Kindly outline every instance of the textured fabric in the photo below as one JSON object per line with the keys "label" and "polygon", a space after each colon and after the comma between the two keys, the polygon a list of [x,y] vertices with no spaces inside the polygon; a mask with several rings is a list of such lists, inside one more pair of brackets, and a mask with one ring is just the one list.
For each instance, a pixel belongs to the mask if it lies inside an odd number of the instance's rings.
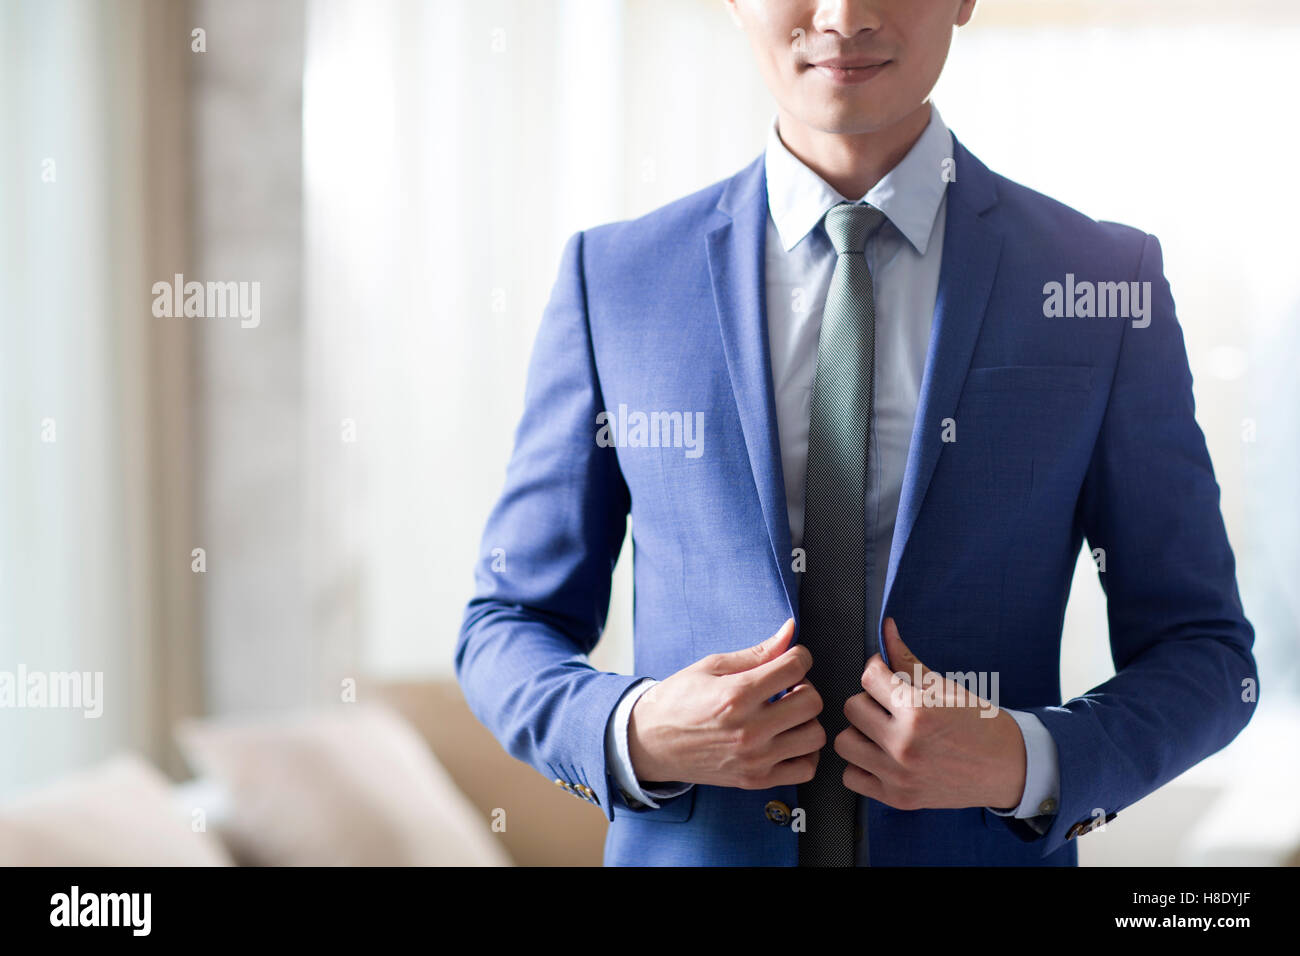
{"label": "textured fabric", "polygon": [[[1057,820],[1042,834],[981,808],[900,811],[869,800],[870,865],[1076,865],[1078,824],[1118,813],[1231,741],[1254,712],[1241,682],[1259,682],[1205,441],[1194,417],[1190,371],[1157,240],[1140,231],[1091,219],[993,173],[956,141],[939,294],[881,601],[918,657],[935,671],[997,673],[1001,705],[1036,714],[1058,744],[1061,793]],[[767,345],[763,272],[767,200],[762,156],[738,174],[636,219],[582,230],[566,244],[536,340],[509,468],[486,524],[456,651],[456,672],[472,711],[510,753],[549,778],[584,784],[611,821],[605,849],[607,865],[798,865],[798,836],[770,804],[798,805],[796,785],[754,790],[698,785],[650,810],[635,810],[611,799],[603,735],[626,689],[647,677],[662,679],[708,655],[749,646],[800,614]],[[1078,698],[1060,699],[1061,618],[1083,537],[1105,550],[1110,650],[1119,673]],[[1042,288],[1069,275],[1082,282],[1151,282],[1149,324],[1139,329],[1120,319],[1044,317]],[[608,614],[611,575],[632,517],[635,643],[632,675],[602,673],[588,661]],[[597,443],[598,413],[700,412],[704,422],[699,456],[671,444]]]}
{"label": "textured fabric", "polygon": [[[879,621],[886,574],[939,285],[946,221],[947,181],[933,172],[952,167],[953,137],[933,103],[927,128],[901,161],[859,198],[884,212],[888,221],[867,248],[877,314],[871,436],[866,493],[868,588],[868,621]],[[764,281],[769,355],[791,546],[802,548],[804,491],[811,398],[822,314],[838,255],[820,225],[828,209],[848,200],[787,149],[779,134],[779,116],[770,122],[764,160],[769,216],[764,244]],[[991,813],[1022,818],[1040,834],[1053,822],[1041,808],[1059,803],[1058,759],[1054,742],[1037,716],[1006,708],[1021,728],[1026,750],[1026,781],[1021,803],[1010,811],[988,807]],[[626,744],[627,724],[637,696],[655,681],[646,679],[625,694],[606,731],[606,759],[631,805],[658,808],[659,801],[683,794],[691,784],[642,785],[637,782]],[[858,797],[858,819],[863,841],[869,840],[868,798]],[[859,866],[869,857],[860,851]]]}
{"label": "textured fabric", "polygon": [[[826,701],[844,701],[858,692],[866,658],[867,604],[865,488],[871,429],[875,316],[872,279],[865,255],[866,243],[884,221],[883,212],[867,204],[841,203],[826,212],[823,225],[838,257],[827,296],[819,338],[817,365],[811,404],[808,457],[805,486],[804,571],[800,580],[800,641],[812,652],[813,664],[808,679]],[[827,736],[814,779],[799,787],[799,805],[805,815],[799,850],[800,866],[854,866],[856,795],[842,784],[845,762],[833,749],[835,737],[849,725],[841,707],[826,707],[820,717]]]}

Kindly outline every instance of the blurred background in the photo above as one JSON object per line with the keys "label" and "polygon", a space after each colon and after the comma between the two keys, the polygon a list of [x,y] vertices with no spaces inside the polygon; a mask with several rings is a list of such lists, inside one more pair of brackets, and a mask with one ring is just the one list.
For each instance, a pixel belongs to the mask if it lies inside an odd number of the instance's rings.
{"label": "blurred background", "polygon": [[[101,713],[10,698],[0,709],[0,846],[25,846],[23,862],[99,858],[111,830],[153,862],[597,862],[604,819],[499,752],[462,708],[451,660],[483,521],[502,484],[531,345],[567,237],[579,229],[640,214],[731,174],[761,153],[774,106],[720,0],[0,0],[0,674],[102,674]],[[1131,224],[1159,236],[1187,342],[1200,420],[1215,464],[1263,685],[1258,713],[1236,742],[1079,843],[1084,865],[1300,862],[1300,356],[1300,201],[1295,190],[1300,9],[1292,0],[981,0],[973,24],[960,31],[934,101],[954,133],[992,169],[1097,217]],[[1062,692],[1076,696],[1112,674],[1103,595],[1087,554],[1081,556],[1067,619]],[[195,280],[257,284],[259,319],[156,316],[153,284]],[[627,672],[632,662],[628,548],[596,667]],[[109,814],[151,802],[177,810],[175,840],[154,839],[158,825]],[[76,841],[67,835],[77,814],[97,822]],[[342,719],[345,706],[366,710],[368,725]]]}

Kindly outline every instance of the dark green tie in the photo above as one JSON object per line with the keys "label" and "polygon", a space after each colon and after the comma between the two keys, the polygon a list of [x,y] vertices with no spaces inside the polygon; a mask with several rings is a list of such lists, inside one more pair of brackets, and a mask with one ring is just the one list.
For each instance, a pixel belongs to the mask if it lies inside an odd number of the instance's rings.
{"label": "dark green tie", "polygon": [[822,222],[837,254],[821,324],[809,427],[803,542],[805,565],[800,584],[799,640],[809,648],[814,660],[808,678],[825,701],[820,719],[828,737],[813,780],[799,787],[799,804],[805,813],[805,830],[799,837],[799,866],[851,866],[855,865],[856,795],[842,784],[845,762],[833,749],[834,738],[849,725],[843,714],[843,701],[860,692],[867,636],[865,498],[872,407],[875,314],[872,279],[864,252],[868,240],[884,221],[884,214],[871,205],[843,202],[829,209]]}

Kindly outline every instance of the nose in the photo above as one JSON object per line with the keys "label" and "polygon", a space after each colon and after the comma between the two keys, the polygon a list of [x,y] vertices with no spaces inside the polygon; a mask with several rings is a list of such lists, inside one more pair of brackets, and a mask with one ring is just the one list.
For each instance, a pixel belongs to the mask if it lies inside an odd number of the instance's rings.
{"label": "nose", "polygon": [[839,34],[843,38],[848,39],[863,31],[875,31],[881,28],[881,18],[878,11],[878,0],[819,0],[813,21],[813,27],[822,32]]}

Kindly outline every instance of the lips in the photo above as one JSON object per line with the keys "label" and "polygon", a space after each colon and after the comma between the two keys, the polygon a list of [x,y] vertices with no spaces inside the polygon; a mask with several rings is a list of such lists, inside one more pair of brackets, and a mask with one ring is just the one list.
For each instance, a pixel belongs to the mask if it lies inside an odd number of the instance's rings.
{"label": "lips", "polygon": [[864,83],[875,77],[889,66],[892,61],[878,59],[838,57],[807,64],[810,68],[833,82],[844,84]]}
{"label": "lips", "polygon": [[841,69],[862,69],[882,65],[889,62],[888,58],[854,57],[845,56],[824,59],[811,64],[811,66]]}

